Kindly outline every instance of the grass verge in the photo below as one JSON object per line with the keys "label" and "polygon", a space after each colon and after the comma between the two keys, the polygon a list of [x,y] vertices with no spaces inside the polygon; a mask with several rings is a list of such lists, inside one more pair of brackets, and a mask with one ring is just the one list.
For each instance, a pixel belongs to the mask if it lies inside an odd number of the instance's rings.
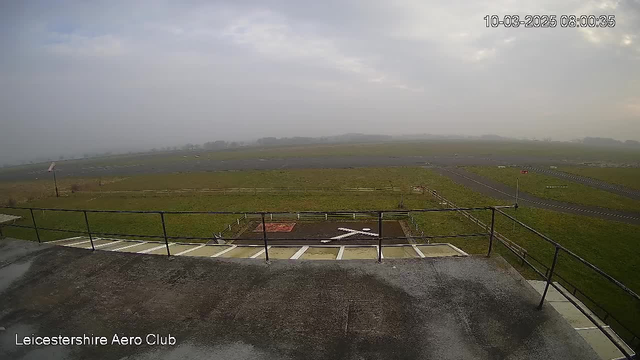
{"label": "grass verge", "polygon": [[[501,183],[511,186],[515,189],[517,184],[517,179],[519,179],[520,190],[537,197],[583,205],[640,212],[640,202],[629,198],[594,188],[568,180],[564,180],[538,173],[532,172],[525,174],[521,174],[519,168],[511,167],[504,168],[490,167],[466,167],[466,169],[477,174]],[[562,184],[567,188],[547,188],[547,186],[557,186]]]}

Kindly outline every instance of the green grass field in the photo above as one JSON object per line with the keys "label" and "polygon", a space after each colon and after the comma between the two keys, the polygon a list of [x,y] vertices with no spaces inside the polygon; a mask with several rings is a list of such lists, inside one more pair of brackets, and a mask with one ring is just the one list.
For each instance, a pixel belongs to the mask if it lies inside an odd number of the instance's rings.
{"label": "green grass field", "polygon": [[[368,169],[264,171],[178,174],[128,177],[97,187],[95,179],[86,179],[86,185],[93,192],[67,193],[60,198],[45,195],[20,205],[25,206],[83,209],[241,211],[272,211],[396,209],[402,198],[406,208],[438,208],[443,206],[429,194],[409,193],[410,186],[422,185],[432,189],[460,206],[505,205],[503,201],[487,197],[456,184],[446,177],[424,168],[374,168]],[[640,262],[631,255],[640,251],[640,226],[532,208],[517,209],[517,218],[534,227],[598,266],[636,291],[640,291],[640,279],[636,275],[640,269]],[[640,308],[606,283],[597,274],[563,255],[557,269],[560,274],[602,304],[617,317],[625,319],[640,334]],[[159,214],[88,214],[92,231],[98,232],[163,235]],[[259,184],[263,187],[287,187],[295,184],[301,187],[327,187],[328,191],[319,193],[231,194],[199,194],[189,193],[145,194],[117,194],[109,191],[255,186]],[[186,236],[209,237],[237,218],[229,215],[167,215],[167,231],[170,236]],[[479,227],[456,213],[439,212],[414,215],[421,229],[427,235],[471,234],[481,232]],[[496,229],[527,250],[529,254],[549,266],[553,256],[553,247],[521,227],[515,226],[503,216],[497,216]],[[85,223],[81,213],[35,211],[38,226],[85,231]],[[487,236],[438,240],[432,242],[449,242],[472,254],[486,254],[488,241]],[[391,186],[408,189],[402,193],[380,191],[356,193],[333,193],[331,189],[347,187],[386,187]],[[534,278],[533,272],[520,266],[518,261],[502,246],[496,245],[495,250],[506,258],[527,277]],[[35,240],[35,231],[27,229],[4,228],[4,235]],[[41,230],[41,235],[46,241],[74,235]],[[22,210],[3,209],[2,213],[13,213],[26,217],[20,223],[31,224],[29,212]],[[22,191],[29,197],[30,189],[39,193],[43,190],[30,183]],[[483,211],[475,214],[485,222],[490,222],[490,211]]]}
{"label": "green grass field", "polygon": [[[489,156],[498,154],[506,156],[536,156],[559,160],[612,162],[617,163],[638,163],[640,159],[640,149],[620,147],[596,147],[570,143],[529,141],[431,140],[430,140],[428,141],[400,141],[377,143],[339,144],[326,144],[295,146],[247,147],[215,151],[186,151],[125,154],[94,158],[58,161],[60,166],[67,164],[77,164],[85,166],[115,166],[145,164],[160,164],[214,160],[228,160],[266,158],[308,157],[345,156],[403,156],[460,155]],[[2,168],[0,172],[8,172],[25,170],[40,170],[47,167],[49,163],[41,163]]]}
{"label": "green grass field", "polygon": [[613,168],[607,167],[603,168],[599,167],[561,167],[559,170],[569,173],[604,181],[612,184],[616,184],[640,190],[640,168]]}
{"label": "green grass field", "polygon": [[[597,189],[568,180],[564,180],[538,173],[532,172],[525,174],[520,174],[520,168],[514,167],[500,168],[494,167],[464,167],[468,170],[485,177],[510,186],[516,188],[517,179],[519,179],[520,190],[541,198],[549,199],[584,205],[595,206],[613,209],[635,211],[640,212],[640,201],[638,201],[602,190]],[[566,185],[568,188],[555,188],[547,189],[546,185]]]}

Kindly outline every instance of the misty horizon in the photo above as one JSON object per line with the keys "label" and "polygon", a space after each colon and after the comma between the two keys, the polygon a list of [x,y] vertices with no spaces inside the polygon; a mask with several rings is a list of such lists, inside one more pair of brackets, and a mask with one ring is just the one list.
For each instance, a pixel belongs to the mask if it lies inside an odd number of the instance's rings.
{"label": "misty horizon", "polygon": [[461,141],[494,143],[537,142],[543,143],[548,142],[600,147],[623,147],[640,149],[640,142],[632,139],[623,140],[599,137],[587,137],[580,139],[573,139],[569,141],[557,140],[548,137],[541,139],[524,137],[520,138],[506,137],[494,134],[484,134],[479,136],[448,134],[405,134],[399,135],[348,133],[336,135],[313,137],[300,136],[284,137],[268,137],[256,139],[229,141],[219,139],[200,143],[190,142],[183,144],[170,144],[149,148],[115,148],[91,149],[80,152],[35,157],[2,164],[0,166],[11,166],[77,159],[84,159],[114,155],[137,154],[151,154],[155,152],[195,151],[204,152],[211,151],[234,150],[245,148],[282,147],[308,145],[329,145],[338,144],[342,145],[357,144],[390,143],[404,143],[451,142]]}

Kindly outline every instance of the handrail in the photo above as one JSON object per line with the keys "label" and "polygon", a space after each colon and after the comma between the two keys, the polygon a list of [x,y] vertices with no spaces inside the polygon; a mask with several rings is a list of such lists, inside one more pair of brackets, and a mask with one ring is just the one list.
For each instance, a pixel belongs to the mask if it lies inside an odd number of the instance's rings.
{"label": "handrail", "polygon": [[[269,261],[269,250],[268,241],[293,240],[308,240],[312,241],[329,240],[324,238],[267,238],[265,223],[265,216],[269,214],[272,220],[274,215],[304,215],[338,215],[353,214],[354,220],[357,214],[367,214],[378,221],[378,234],[375,239],[378,243],[378,261],[382,261],[382,254],[383,240],[455,238],[464,237],[489,236],[489,256],[491,252],[491,247],[494,237],[511,251],[525,263],[532,267],[536,273],[544,278],[547,283],[539,306],[541,307],[549,286],[556,287],[552,282],[555,264],[558,260],[558,254],[560,250],[568,254],[599,274],[623,290],[635,299],[640,301],[640,296],[632,290],[599,268],[535,229],[501,210],[518,207],[515,205],[474,207],[457,207],[451,202],[451,208],[412,209],[312,211],[174,211],[152,210],[103,210],[19,207],[11,206],[0,206],[5,209],[29,210],[33,226],[14,224],[6,224],[0,225],[0,238],[2,226],[34,229],[39,243],[41,239],[38,230],[55,231],[83,234],[88,234],[91,242],[91,248],[95,250],[92,235],[132,237],[143,238],[158,238],[163,239],[167,249],[167,256],[171,255],[168,241],[181,239],[198,240],[213,240],[223,237],[202,237],[168,236],[165,224],[165,214],[243,215],[246,220],[248,215],[257,215],[263,224],[262,239],[264,243],[265,260]],[[492,214],[489,234],[489,225],[482,224],[485,232],[467,234],[426,236],[388,237],[383,237],[383,214],[405,214],[409,217],[411,213],[447,212],[452,211],[461,212],[491,210]],[[163,233],[158,235],[104,233],[90,229],[87,213],[155,214],[160,216]],[[556,250],[553,263],[550,269],[523,249],[511,249],[512,242],[494,230],[496,211],[535,234],[554,246]],[[37,225],[33,210],[84,213],[87,231],[41,227]],[[526,259],[527,256],[547,269],[547,273],[543,274]],[[627,351],[608,334],[606,334],[626,357],[631,358]],[[599,308],[603,310],[636,338],[637,336],[602,307],[596,303]],[[574,287],[574,294],[578,288],[560,276],[555,274],[560,279]],[[258,238],[234,238],[234,240],[261,240]],[[588,299],[592,301],[587,295],[580,291]],[[236,219],[236,223],[240,224],[240,219]]]}
{"label": "handrail", "polygon": [[630,295],[636,299],[640,301],[640,296],[632,290],[602,270],[566,248],[555,241],[524,223],[518,220],[514,217],[498,209],[495,210],[499,212],[503,215],[519,224],[528,230],[539,236],[556,247],[570,255],[581,262],[585,265],[604,277],[608,280],[616,285],[622,289]]}
{"label": "handrail", "polygon": [[82,212],[84,211],[94,213],[130,213],[153,214],[201,214],[224,215],[253,214],[251,215],[274,214],[341,214],[349,213],[364,214],[377,214],[378,212],[389,213],[429,212],[462,211],[460,210],[470,211],[508,208],[512,208],[516,205],[507,205],[495,207],[490,206],[482,207],[454,208],[407,209],[371,210],[348,210],[326,211],[234,211],[175,211],[153,210],[112,210],[72,209],[50,208],[36,208],[24,207],[0,206],[0,208],[23,210],[53,211],[68,212]]}

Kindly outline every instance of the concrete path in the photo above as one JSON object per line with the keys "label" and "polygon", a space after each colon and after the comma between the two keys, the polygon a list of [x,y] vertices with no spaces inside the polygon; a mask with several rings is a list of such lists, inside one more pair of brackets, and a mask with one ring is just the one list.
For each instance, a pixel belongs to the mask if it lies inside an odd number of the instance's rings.
{"label": "concrete path", "polygon": [[[552,200],[536,197],[520,190],[519,197],[519,205],[552,210],[564,213],[574,214],[634,224],[640,224],[640,214],[632,212],[580,205]],[[478,192],[488,196],[508,201],[511,203],[515,202],[515,188],[468,171],[458,168],[441,168],[434,168],[434,170],[460,184],[468,187]]]}
{"label": "concrete path", "polygon": [[[583,310],[596,320],[616,341],[620,345],[631,355],[634,354],[633,350],[606,324],[602,321],[592,312],[578,299],[572,295],[558,283],[553,283],[563,291],[561,292],[550,286],[544,302],[556,309],[569,324],[584,338],[603,360],[610,360],[624,358],[624,354],[619,349],[588,317],[567,299],[570,298]],[[528,280],[531,286],[541,295],[543,294],[546,282],[537,280]]]}
{"label": "concrete path", "polygon": [[[3,287],[0,291],[0,327],[0,358],[21,359],[45,358],[50,359],[269,359],[439,359],[571,359],[594,360],[599,358],[580,335],[550,306],[537,310],[538,295],[519,274],[500,258],[477,257],[387,260],[380,264],[373,261],[280,261],[269,264],[245,259],[215,259],[151,256],[79,249],[6,239],[0,242],[0,263],[10,254],[22,253],[0,269]],[[108,345],[44,346],[16,346],[16,336],[21,340],[40,336],[105,336]],[[113,342],[114,336],[140,338],[141,345],[119,345]],[[173,345],[154,345],[148,342],[168,341],[175,338]]]}

